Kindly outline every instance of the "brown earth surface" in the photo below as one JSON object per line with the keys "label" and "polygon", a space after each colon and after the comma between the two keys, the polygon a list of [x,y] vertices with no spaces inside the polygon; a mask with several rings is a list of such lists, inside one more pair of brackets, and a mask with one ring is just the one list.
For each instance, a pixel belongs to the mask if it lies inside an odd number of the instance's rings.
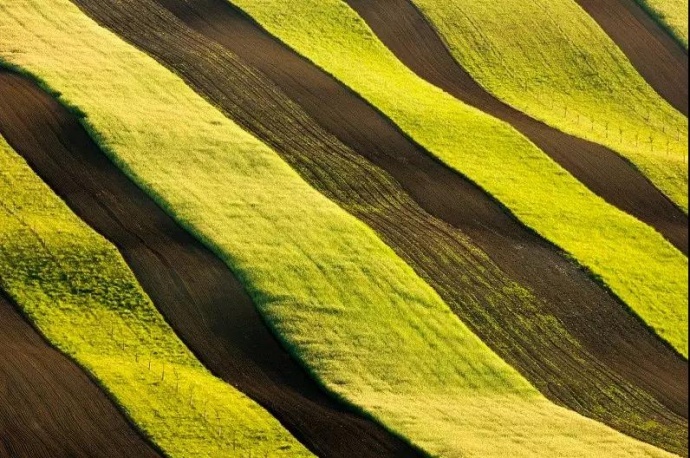
{"label": "brown earth surface", "polygon": [[[4,293],[0,293],[0,457],[13,458],[87,458],[98,457],[129,458],[134,456],[143,458],[161,457],[146,440],[132,427],[102,390],[87,376],[85,372],[64,355],[50,346],[24,318]],[[3,104],[5,94],[0,89],[0,108]]]}
{"label": "brown earth surface", "polygon": [[[199,359],[214,373],[262,405],[284,424],[295,436],[321,457],[420,457],[424,455],[387,432],[374,422],[360,416],[327,395],[285,351],[266,326],[243,287],[224,263],[180,227],[106,157],[90,138],[78,120],[52,98],[26,79],[7,72],[0,72],[0,132],[46,183],[88,224],[117,246],[142,285],[167,320]],[[86,432],[91,431],[90,421],[79,413],[72,427],[83,427]],[[144,452],[125,456],[147,456]]]}
{"label": "brown earth surface", "polygon": [[[687,455],[688,363],[664,344],[620,303],[567,258],[510,217],[485,193],[437,161],[401,133],[393,124],[351,91],[284,46],[224,0],[74,0],[87,14],[175,71],[196,90],[222,109],[229,117],[273,147],[289,163],[315,187],[369,225],[434,288],[472,330],[552,400],[627,433],[680,454]],[[529,288],[535,298],[516,292],[516,282]]]}
{"label": "brown earth surface", "polygon": [[461,100],[491,115],[511,124],[591,190],[611,204],[647,223],[659,231],[684,254],[688,255],[688,217],[638,170],[625,159],[604,146],[569,135],[538,121],[502,102],[479,85],[453,57],[431,24],[409,0],[390,0],[380,1],[358,0],[345,0],[349,5],[357,11],[389,49],[412,70],[423,78]]}
{"label": "brown earth surface", "polygon": [[675,108],[687,116],[688,112],[688,51],[634,0],[575,0],[587,12],[616,43],[648,83]]}

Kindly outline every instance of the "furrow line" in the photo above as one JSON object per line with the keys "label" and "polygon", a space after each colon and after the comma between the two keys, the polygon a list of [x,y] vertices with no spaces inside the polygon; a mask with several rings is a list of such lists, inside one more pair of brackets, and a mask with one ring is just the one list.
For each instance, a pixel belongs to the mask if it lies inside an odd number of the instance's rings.
{"label": "furrow line", "polygon": [[[448,305],[489,345],[555,401],[650,442],[686,455],[687,365],[628,313],[623,306],[559,253],[508,216],[481,191],[438,162],[399,132],[389,121],[347,89],[261,31],[251,20],[222,0],[178,0],[114,1],[74,0],[87,14],[168,66],[235,121],[271,146],[315,187],[369,225],[441,293]],[[556,374],[544,374],[543,367],[561,367]],[[156,17],[155,24],[138,18],[151,15]]]}
{"label": "furrow line", "polygon": [[[468,104],[511,124],[591,190],[611,204],[632,215],[653,227],[682,252],[688,255],[688,217],[640,171],[627,160],[605,146],[570,135],[533,118],[503,102],[483,88],[454,58],[433,27],[410,0],[388,0],[384,2],[373,2],[365,0],[345,0],[364,19],[381,40],[406,65],[421,77]],[[678,75],[686,82],[685,95],[687,102],[687,55],[685,61],[685,74],[681,71]],[[596,3],[608,3],[597,0],[590,0]]]}
{"label": "furrow line", "polygon": [[654,89],[674,107],[687,116],[688,112],[688,73],[689,67],[687,50],[674,38],[652,17],[644,9],[636,0],[576,0],[579,5],[599,24],[627,56],[635,67]]}
{"label": "furrow line", "polygon": [[3,71],[0,75],[0,100],[6,101],[0,114],[0,131],[37,172],[68,204],[83,220],[117,246],[142,285],[167,320],[196,355],[212,372],[252,398],[272,413],[294,434],[316,453],[324,457],[373,456],[415,457],[421,454],[370,420],[364,418],[325,393],[287,353],[269,330],[243,287],[224,263],[179,226],[103,154],[76,119],[53,99],[24,78]]}
{"label": "furrow line", "polygon": [[3,353],[0,364],[0,456],[17,458],[92,457],[161,457],[156,450],[131,426],[118,409],[100,388],[72,361],[49,345],[24,318],[4,292],[0,292],[0,347]]}

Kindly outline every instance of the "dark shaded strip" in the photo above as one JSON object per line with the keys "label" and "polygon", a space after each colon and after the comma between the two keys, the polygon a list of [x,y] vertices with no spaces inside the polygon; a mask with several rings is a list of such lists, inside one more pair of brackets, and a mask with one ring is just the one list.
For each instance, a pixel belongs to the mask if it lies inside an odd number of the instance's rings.
{"label": "dark shaded strip", "polygon": [[[5,293],[0,291],[0,457],[17,458],[89,458],[96,457],[129,458],[133,456],[145,458],[161,457],[146,440],[132,427],[102,390],[73,362],[46,343],[33,327],[28,324]],[[5,94],[0,91],[0,108]]]}
{"label": "dark shaded strip", "polygon": [[410,0],[389,0],[381,1],[359,0],[344,0],[357,11],[389,49],[406,65],[421,77],[466,103],[511,124],[591,190],[609,203],[630,214],[653,227],[682,252],[688,255],[688,217],[638,170],[625,159],[606,147],[564,133],[530,117],[502,102],[479,85],[453,57],[435,30]]}
{"label": "dark shaded strip", "polygon": [[[273,39],[239,11],[222,0],[76,0],[89,15],[166,64],[203,95],[223,109],[228,116],[272,146],[315,187],[369,225],[428,281],[466,324],[551,399],[644,440],[683,454],[687,453],[687,364],[636,320],[617,301],[550,246],[517,223],[479,189],[437,161],[405,137],[382,115],[332,78]],[[538,298],[526,296],[514,281],[529,286]]]}
{"label": "dark shaded strip", "polygon": [[651,86],[675,108],[687,116],[688,112],[688,51],[634,0],[576,0],[579,5],[591,16],[621,49],[639,72]]}
{"label": "dark shaded strip", "polygon": [[202,362],[214,373],[264,406],[315,453],[323,457],[418,457],[423,455],[384,430],[374,422],[357,415],[325,393],[287,353],[267,328],[244,289],[225,264],[180,227],[104,155],[76,119],[48,95],[26,80],[10,73],[0,72],[0,132],[7,140],[84,221],[117,246],[142,285],[167,320]]}

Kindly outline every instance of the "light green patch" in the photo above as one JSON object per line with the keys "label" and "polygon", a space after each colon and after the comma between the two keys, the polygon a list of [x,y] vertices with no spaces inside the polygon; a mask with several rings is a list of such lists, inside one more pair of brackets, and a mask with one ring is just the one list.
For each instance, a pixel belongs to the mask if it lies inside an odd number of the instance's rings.
{"label": "light green patch", "polygon": [[688,0],[635,0],[656,17],[659,22],[669,30],[676,39],[687,49],[688,45],[689,11],[689,4]]}
{"label": "light green patch", "polygon": [[212,376],[195,358],[167,325],[143,291],[115,248],[86,225],[35,175],[24,161],[0,138],[0,284],[16,301],[51,343],[71,357],[96,378],[121,406],[136,425],[171,457],[211,457],[244,456],[306,457],[313,456],[287,432],[270,414],[230,386]]}
{"label": "light green patch", "polygon": [[567,133],[605,145],[628,159],[650,178],[653,183],[687,212],[688,208],[688,119],[668,104],[637,72],[625,55],[595,21],[573,0],[512,0],[508,2],[496,2],[492,0],[413,0],[437,28],[455,57],[482,86],[514,107]]}
{"label": "light green patch", "polygon": [[688,259],[653,229],[605,202],[590,191],[510,126],[462,103],[416,76],[391,54],[356,13],[340,0],[294,0],[288,3],[278,0],[235,0],[237,4],[280,39],[362,95],[429,151],[496,197],[524,223],[571,255],[581,264],[593,272],[661,336],[687,357],[688,353]]}
{"label": "light green patch", "polygon": [[[672,456],[547,402],[541,395],[470,332],[431,289],[368,228],[307,185],[276,153],[240,129],[159,64],[93,23],[67,0],[11,0],[0,3],[0,51],[9,43],[23,48],[19,55],[0,55],[43,79],[49,86],[62,92],[64,99],[90,115],[85,121],[108,152],[183,225],[213,248],[242,279],[264,316],[293,353],[328,388],[434,455],[499,458],[509,449],[518,456],[619,457]],[[461,426],[467,445],[453,434]],[[523,418],[537,419],[521,426]]]}

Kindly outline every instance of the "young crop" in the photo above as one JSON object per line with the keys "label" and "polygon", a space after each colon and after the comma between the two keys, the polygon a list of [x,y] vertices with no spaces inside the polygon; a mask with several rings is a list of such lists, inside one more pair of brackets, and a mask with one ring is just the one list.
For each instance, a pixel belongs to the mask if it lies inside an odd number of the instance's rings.
{"label": "young crop", "polygon": [[277,0],[235,0],[237,4],[278,38],[349,86],[378,108],[416,141],[452,168],[466,176],[499,200],[527,226],[566,251],[610,288],[637,314],[686,357],[688,353],[688,259],[653,229],[605,202],[586,188],[512,127],[462,103],[418,77],[403,65],[376,37],[362,19],[343,2],[336,0],[295,0],[288,6]]}
{"label": "young crop", "polygon": [[[509,449],[514,457],[553,456],[665,457],[671,455],[631,439],[547,401],[517,373],[497,357],[462,324],[436,294],[368,228],[308,186],[276,153],[240,129],[155,61],[99,27],[67,0],[13,0],[0,4],[0,56],[41,78],[47,86],[62,93],[64,101],[80,108],[88,117],[84,120],[109,155],[187,229],[209,245],[242,279],[263,315],[291,352],[330,390],[434,455],[499,457]],[[305,5],[281,2],[274,9]],[[283,17],[294,18],[294,10]]]}
{"label": "young crop", "polygon": [[635,0],[657,18],[660,23],[665,26],[684,47],[688,49],[688,23],[689,25],[688,15],[689,7],[688,0]]}
{"label": "young crop", "polygon": [[638,73],[624,54],[589,15],[574,0],[520,0],[498,3],[486,0],[457,1],[437,0],[413,0],[443,36],[455,58],[488,90],[518,109],[563,131],[604,145],[626,157],[672,200],[687,212],[688,208],[688,119],[665,101]]}
{"label": "young crop", "polygon": [[312,457],[271,415],[229,385],[215,378],[202,366],[168,326],[140,287],[115,248],[87,226],[36,176],[25,162],[0,138],[0,286],[8,292],[47,339],[91,374],[125,411],[129,418],[170,457],[225,457],[230,449],[235,456],[257,456]]}

